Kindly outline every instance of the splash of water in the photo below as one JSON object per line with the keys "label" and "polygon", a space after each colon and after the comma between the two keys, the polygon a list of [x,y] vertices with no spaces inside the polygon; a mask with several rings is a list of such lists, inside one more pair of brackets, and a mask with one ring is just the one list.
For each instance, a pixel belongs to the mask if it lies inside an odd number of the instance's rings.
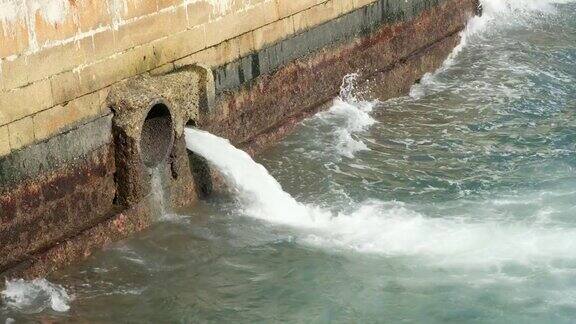
{"label": "splash of water", "polygon": [[223,175],[231,188],[242,202],[245,213],[254,217],[293,226],[306,225],[311,217],[311,210],[299,203],[282,189],[281,185],[274,179],[262,165],[255,163],[249,155],[243,151],[237,149],[227,140],[203,131],[188,128],[184,131],[188,149],[204,157],[216,166]]}
{"label": "splash of water", "polygon": [[287,225],[298,229],[301,241],[317,246],[396,256],[416,256],[428,258],[431,262],[449,266],[497,266],[509,262],[525,264],[535,262],[550,262],[557,259],[575,259],[576,229],[557,228],[534,222],[515,223],[504,219],[492,219],[478,222],[457,218],[430,218],[411,210],[401,203],[395,202],[368,201],[361,204],[351,213],[333,213],[314,206],[301,204],[285,191],[263,166],[252,160],[248,154],[235,148],[226,140],[200,130],[186,129],[185,133],[188,149],[204,157],[219,169],[240,201],[242,214],[276,224]]}
{"label": "splash of water", "polygon": [[535,15],[552,14],[556,11],[555,4],[564,4],[573,2],[576,0],[480,0],[483,12],[481,16],[475,16],[470,19],[465,28],[460,34],[460,41],[443,63],[442,66],[432,73],[426,73],[418,84],[413,85],[410,90],[409,96],[415,99],[419,99],[426,95],[427,89],[435,83],[437,77],[456,64],[459,54],[476,38],[490,31],[497,31],[502,28],[506,28],[523,23]]}
{"label": "splash of water", "polygon": [[331,125],[338,125],[334,131],[336,147],[336,151],[341,155],[349,158],[353,158],[355,153],[369,150],[368,146],[361,140],[356,137],[356,133],[366,130],[370,126],[377,122],[370,115],[370,114],[377,102],[375,101],[368,101],[359,99],[355,94],[355,86],[358,74],[349,74],[343,78],[339,97],[334,99],[332,106],[327,111],[319,113],[317,117]]}
{"label": "splash of water", "polygon": [[8,307],[16,309],[21,312],[30,314],[39,313],[49,308],[57,312],[67,312],[70,308],[69,304],[72,298],[62,286],[50,282],[45,279],[35,279],[31,281],[26,281],[22,279],[6,281],[6,289],[0,293],[3,301]]}

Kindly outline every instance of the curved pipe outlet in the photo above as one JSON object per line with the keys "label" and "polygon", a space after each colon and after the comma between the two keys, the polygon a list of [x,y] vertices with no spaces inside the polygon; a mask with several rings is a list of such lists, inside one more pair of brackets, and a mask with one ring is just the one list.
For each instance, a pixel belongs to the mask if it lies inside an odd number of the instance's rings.
{"label": "curved pipe outlet", "polygon": [[140,145],[142,160],[146,167],[151,168],[155,167],[166,159],[171,151],[174,143],[174,125],[170,111],[167,106],[162,103],[158,103],[153,105],[147,115],[142,126],[142,131],[140,139]]}

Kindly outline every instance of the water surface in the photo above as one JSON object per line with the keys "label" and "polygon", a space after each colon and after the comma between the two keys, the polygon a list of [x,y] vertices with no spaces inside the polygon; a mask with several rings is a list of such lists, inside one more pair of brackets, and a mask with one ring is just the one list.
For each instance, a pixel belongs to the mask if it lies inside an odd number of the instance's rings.
{"label": "water surface", "polygon": [[396,322],[575,322],[576,313],[576,5],[567,1],[489,1],[484,1],[486,15],[471,24],[462,47],[440,72],[426,78],[411,90],[411,96],[383,102],[371,101],[354,89],[353,75],[345,80],[342,94],[328,111],[305,121],[294,134],[257,158],[290,195],[273,195],[274,190],[259,192],[257,184],[248,191],[249,181],[273,181],[265,177],[238,174],[240,183],[227,194],[216,195],[183,215],[170,215],[142,234],[97,253],[83,263],[52,275],[49,280],[68,289],[70,310],[52,311],[47,295],[36,296],[35,305],[47,303],[45,309],[8,307],[0,308],[0,320],[11,318],[17,321],[54,319],[66,322],[312,322],[357,323]]}

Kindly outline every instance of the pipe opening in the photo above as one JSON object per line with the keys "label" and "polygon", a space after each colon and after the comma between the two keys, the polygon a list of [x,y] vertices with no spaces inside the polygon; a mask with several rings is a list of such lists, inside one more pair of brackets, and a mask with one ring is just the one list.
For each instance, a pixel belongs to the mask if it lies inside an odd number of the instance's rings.
{"label": "pipe opening", "polygon": [[167,158],[171,150],[174,140],[173,121],[169,110],[167,106],[161,103],[152,106],[143,124],[140,145],[143,162],[149,168],[155,167]]}

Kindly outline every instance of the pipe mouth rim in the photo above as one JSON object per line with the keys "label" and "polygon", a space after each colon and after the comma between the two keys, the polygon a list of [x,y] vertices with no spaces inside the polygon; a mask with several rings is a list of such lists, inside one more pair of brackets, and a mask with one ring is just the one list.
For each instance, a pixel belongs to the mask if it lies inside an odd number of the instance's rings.
{"label": "pipe mouth rim", "polygon": [[162,100],[156,100],[151,102],[147,113],[141,128],[141,134],[139,142],[142,161],[146,167],[153,168],[157,166],[167,159],[172,149],[174,142],[174,120],[170,109],[167,103]]}

